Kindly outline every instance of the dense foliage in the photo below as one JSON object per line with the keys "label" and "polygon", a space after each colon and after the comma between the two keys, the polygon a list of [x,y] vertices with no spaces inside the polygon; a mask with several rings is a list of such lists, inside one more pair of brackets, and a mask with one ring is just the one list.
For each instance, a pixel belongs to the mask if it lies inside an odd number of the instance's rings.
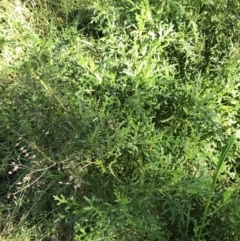
{"label": "dense foliage", "polygon": [[77,0],[51,0],[15,1],[1,0],[0,5],[0,158],[0,220],[1,240],[86,241],[109,241],[184,241],[188,240],[199,241],[239,241],[240,199],[239,129],[240,105],[240,71],[240,4],[238,0],[184,0],[180,1],[130,0]]}

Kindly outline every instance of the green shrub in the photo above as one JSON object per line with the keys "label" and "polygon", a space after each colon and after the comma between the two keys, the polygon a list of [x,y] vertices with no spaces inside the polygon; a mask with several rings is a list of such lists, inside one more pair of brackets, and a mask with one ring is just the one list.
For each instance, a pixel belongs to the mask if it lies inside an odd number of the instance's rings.
{"label": "green shrub", "polygon": [[36,240],[146,240],[150,241],[165,240],[238,240],[240,236],[238,229],[239,211],[239,168],[238,164],[239,146],[232,143],[238,138],[234,135],[221,156],[227,138],[239,129],[239,17],[235,10],[240,8],[238,1],[150,1],[144,0],[134,1],[31,1],[24,4],[19,1],[12,3],[6,0],[0,6],[0,48],[1,78],[0,123],[1,166],[0,179],[1,223],[2,239],[21,237]]}

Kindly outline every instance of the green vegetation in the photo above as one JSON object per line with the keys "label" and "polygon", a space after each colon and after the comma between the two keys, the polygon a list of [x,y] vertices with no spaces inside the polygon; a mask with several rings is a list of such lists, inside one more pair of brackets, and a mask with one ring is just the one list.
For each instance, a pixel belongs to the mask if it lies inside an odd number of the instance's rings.
{"label": "green vegetation", "polygon": [[161,0],[117,0],[39,0],[23,1],[0,0],[0,7],[0,212],[0,239],[6,241],[14,240],[71,241],[221,241],[240,241],[239,221],[240,217],[240,157],[239,137],[240,121],[240,0]]}

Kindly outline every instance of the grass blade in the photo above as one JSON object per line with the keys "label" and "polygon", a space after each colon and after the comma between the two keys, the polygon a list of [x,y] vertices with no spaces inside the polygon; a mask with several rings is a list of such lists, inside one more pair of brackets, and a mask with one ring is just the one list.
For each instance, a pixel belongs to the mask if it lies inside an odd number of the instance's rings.
{"label": "grass blade", "polygon": [[238,131],[231,136],[222,150],[218,163],[213,179],[209,196],[206,203],[204,210],[203,216],[202,223],[199,229],[198,236],[198,241],[202,240],[201,239],[201,237],[202,231],[206,224],[205,224],[209,207],[213,193],[214,193],[214,189],[216,185],[217,180],[223,163],[227,156],[230,150],[230,149],[236,140],[240,135],[240,131]]}

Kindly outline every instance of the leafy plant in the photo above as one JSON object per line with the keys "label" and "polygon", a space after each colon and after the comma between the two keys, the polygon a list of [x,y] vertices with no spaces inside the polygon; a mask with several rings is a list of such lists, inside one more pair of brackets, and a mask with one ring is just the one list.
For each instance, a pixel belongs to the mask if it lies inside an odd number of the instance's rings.
{"label": "leafy plant", "polygon": [[[85,240],[147,240],[151,241],[164,240],[239,240],[239,167],[238,162],[239,146],[232,143],[237,140],[237,134],[233,135],[224,148],[224,140],[239,129],[239,15],[239,1],[175,1],[131,0],[77,1],[12,1],[5,0],[0,3],[0,95],[0,128],[1,166],[0,177],[0,218],[1,240],[27,239],[60,241]],[[222,153],[218,159],[220,149]]]}

